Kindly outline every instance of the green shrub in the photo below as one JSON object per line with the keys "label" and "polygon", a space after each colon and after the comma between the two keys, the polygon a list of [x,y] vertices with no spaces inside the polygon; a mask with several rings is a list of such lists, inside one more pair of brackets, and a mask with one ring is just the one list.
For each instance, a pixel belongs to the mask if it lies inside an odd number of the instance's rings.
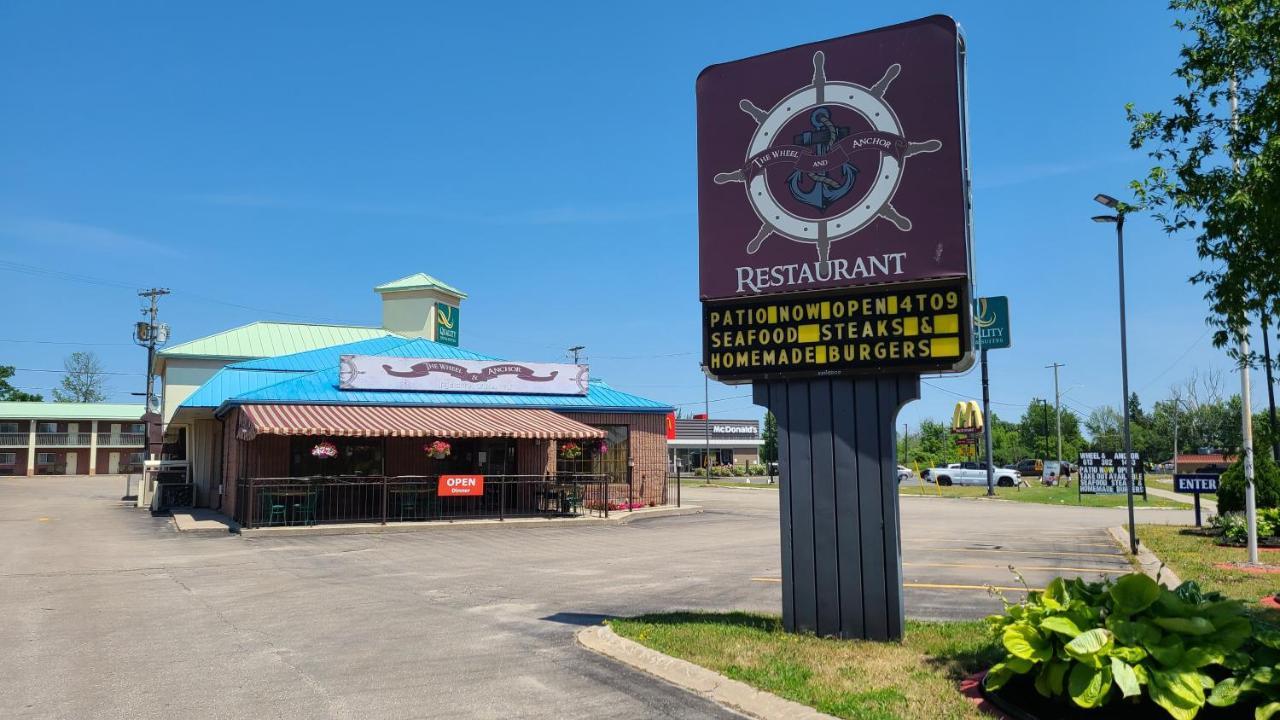
{"label": "green shrub", "polygon": [[[995,691],[1019,675],[1029,678],[1040,696],[1068,701],[1082,708],[1095,708],[1145,696],[1177,720],[1190,720],[1206,703],[1227,707],[1251,691],[1269,700],[1280,700],[1280,670],[1273,679],[1270,666],[1280,660],[1280,632],[1272,638],[1254,626],[1241,602],[1203,591],[1191,580],[1171,592],[1140,572],[1102,582],[1056,579],[1043,591],[1029,591],[1023,604],[1006,604],[1006,613],[988,619],[1006,651],[1006,657],[990,669],[984,684]],[[1271,713],[1259,713],[1258,718],[1271,718]]]}
{"label": "green shrub", "polygon": [[[1213,519],[1212,524],[1222,535],[1225,542],[1237,545],[1243,545],[1247,543],[1247,521],[1244,513],[1240,512],[1222,513]],[[1257,533],[1259,538],[1273,538],[1280,533],[1280,508],[1266,508],[1258,510],[1257,517]]]}
{"label": "green shrub", "polygon": [[763,464],[752,463],[747,465],[747,474],[754,476],[761,476],[767,474],[767,470]]}
{"label": "green shrub", "polygon": [[736,477],[744,477],[748,474],[745,466],[733,465],[732,468],[732,474]]}
{"label": "green shrub", "polygon": [[703,467],[694,468],[693,475],[697,477],[706,477],[706,471]]}
{"label": "green shrub", "polygon": [[712,477],[731,477],[733,474],[733,470],[732,466],[726,465],[714,465],[711,469],[711,473]]}
{"label": "green shrub", "polygon": [[[1257,508],[1272,508],[1280,506],[1280,469],[1266,453],[1254,452],[1255,478],[1255,493]],[[1218,495],[1218,507],[1220,512],[1240,512],[1245,509],[1244,496],[1245,483],[1242,462],[1237,461],[1220,476]]]}

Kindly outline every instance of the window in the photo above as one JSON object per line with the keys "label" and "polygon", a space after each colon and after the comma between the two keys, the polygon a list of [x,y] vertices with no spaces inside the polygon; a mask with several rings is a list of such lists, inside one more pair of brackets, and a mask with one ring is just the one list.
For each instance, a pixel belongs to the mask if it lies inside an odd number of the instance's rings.
{"label": "window", "polygon": [[126,426],[125,433],[138,434],[144,434],[146,431],[146,423],[134,423]]}
{"label": "window", "polygon": [[0,452],[0,466],[10,466],[16,463],[16,452]]}
{"label": "window", "polygon": [[[325,438],[310,436],[296,436],[291,439],[289,475],[295,477],[352,475],[350,476],[377,476],[383,474],[383,440],[379,438]],[[322,441],[327,441],[336,446],[338,453],[336,457],[322,460],[311,454],[312,449]]]}
{"label": "window", "polygon": [[36,459],[38,465],[53,465],[57,460],[57,454],[49,452],[39,452]]}
{"label": "window", "polygon": [[0,434],[16,434],[20,432],[18,428],[18,423],[14,422],[4,422],[0,424]]}
{"label": "window", "polygon": [[37,425],[37,433],[58,433],[58,424],[55,422],[39,422]]}
{"label": "window", "polygon": [[[626,482],[629,458],[629,425],[598,425],[597,428],[606,432],[606,437],[602,440],[568,441],[559,441],[557,451],[557,472],[562,473],[600,475],[609,475],[611,482],[619,483]],[[581,454],[576,458],[565,458],[563,448],[570,442],[579,447]]]}

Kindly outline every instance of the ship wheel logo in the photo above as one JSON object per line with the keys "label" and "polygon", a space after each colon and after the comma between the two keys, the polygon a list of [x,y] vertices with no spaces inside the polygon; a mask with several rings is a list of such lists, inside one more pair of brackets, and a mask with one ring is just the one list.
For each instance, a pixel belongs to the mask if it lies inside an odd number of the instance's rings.
{"label": "ship wheel logo", "polygon": [[[814,53],[812,82],[787,96],[767,111],[742,98],[738,106],[757,123],[742,168],[714,175],[715,184],[742,183],[762,227],[747,244],[747,253],[756,253],[770,234],[816,246],[819,262],[828,262],[831,243],[852,236],[882,217],[903,232],[911,231],[912,223],[892,206],[892,201],[901,183],[906,159],[916,154],[936,152],[943,146],[940,140],[908,141],[895,110],[883,98],[902,68],[895,62],[872,87],[826,79],[824,52]],[[858,122],[858,131],[843,122]]]}

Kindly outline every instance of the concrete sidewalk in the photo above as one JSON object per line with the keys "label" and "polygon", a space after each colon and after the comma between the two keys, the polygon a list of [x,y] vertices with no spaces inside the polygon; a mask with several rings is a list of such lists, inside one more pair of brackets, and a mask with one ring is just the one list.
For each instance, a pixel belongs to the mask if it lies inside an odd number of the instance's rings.
{"label": "concrete sidewalk", "polygon": [[[1180,493],[1162,489],[1154,488],[1148,485],[1147,490],[1148,494],[1154,496],[1190,505],[1194,505],[1194,496],[1190,494]],[[1202,513],[1207,514],[1217,514],[1217,506],[1216,502],[1202,497],[1201,502]]]}

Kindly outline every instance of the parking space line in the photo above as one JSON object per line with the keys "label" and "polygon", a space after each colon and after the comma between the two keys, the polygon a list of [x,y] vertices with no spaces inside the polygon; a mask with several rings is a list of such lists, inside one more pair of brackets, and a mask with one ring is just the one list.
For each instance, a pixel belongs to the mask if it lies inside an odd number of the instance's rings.
{"label": "parking space line", "polygon": [[907,588],[930,589],[963,590],[978,590],[985,591],[992,590],[1003,591],[1026,592],[1028,588],[1022,587],[1018,587],[987,585],[924,583],[905,582],[903,586]]}
{"label": "parking space line", "polygon": [[1125,558],[1124,553],[1118,549],[1115,553],[1068,552],[1061,551],[1041,550],[1016,550],[989,548],[957,548],[931,547],[930,550],[936,552],[968,553],[979,552],[1033,555],[1083,557]]}
{"label": "parking space line", "polygon": [[[933,583],[903,582],[904,588],[955,590],[979,590],[983,591],[992,590],[1011,592],[1024,592],[1028,589],[1021,587],[1004,586],[992,585],[978,585]],[[769,583],[782,583],[781,578],[767,577],[752,577],[751,581]]]}
{"label": "parking space line", "polygon": [[[1084,572],[1094,572],[1106,574],[1125,574],[1133,570],[1128,567],[1123,568],[1115,567],[1108,568],[1094,567],[1079,568],[1073,567],[1035,566],[1019,566],[1015,568],[1020,571]],[[929,563],[903,562],[904,566],[945,568],[949,567],[964,568],[1004,569],[1006,566],[998,565],[962,563]]]}

